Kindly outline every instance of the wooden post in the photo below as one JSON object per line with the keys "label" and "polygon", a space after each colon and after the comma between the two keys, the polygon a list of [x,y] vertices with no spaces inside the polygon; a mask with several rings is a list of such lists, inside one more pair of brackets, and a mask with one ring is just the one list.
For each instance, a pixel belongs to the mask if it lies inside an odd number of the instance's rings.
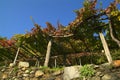
{"label": "wooden post", "polygon": [[55,69],[57,64],[56,61],[56,57],[55,59]]}
{"label": "wooden post", "polygon": [[109,63],[112,63],[112,57],[111,57],[109,49],[106,41],[102,32],[99,33],[102,44],[105,51],[105,54]]}
{"label": "wooden post", "polygon": [[46,57],[45,59],[44,66],[48,67],[48,66],[50,55],[52,43],[52,40],[49,40],[47,48]]}
{"label": "wooden post", "polygon": [[81,66],[82,66],[81,62],[81,58],[79,58],[80,67]]}
{"label": "wooden post", "polygon": [[20,48],[21,47],[19,47],[16,54],[13,64],[16,64],[16,62],[18,55]]}
{"label": "wooden post", "polygon": [[57,66],[57,60],[58,56],[53,57],[55,58],[55,69]]}

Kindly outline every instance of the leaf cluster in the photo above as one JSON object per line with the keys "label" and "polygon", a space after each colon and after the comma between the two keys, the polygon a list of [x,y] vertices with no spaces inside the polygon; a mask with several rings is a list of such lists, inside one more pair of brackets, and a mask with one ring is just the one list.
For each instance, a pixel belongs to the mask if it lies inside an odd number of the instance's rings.
{"label": "leaf cluster", "polygon": [[93,67],[93,66],[88,65],[84,65],[84,66],[80,68],[80,76],[82,77],[86,77],[86,78],[90,77],[94,75],[95,71]]}

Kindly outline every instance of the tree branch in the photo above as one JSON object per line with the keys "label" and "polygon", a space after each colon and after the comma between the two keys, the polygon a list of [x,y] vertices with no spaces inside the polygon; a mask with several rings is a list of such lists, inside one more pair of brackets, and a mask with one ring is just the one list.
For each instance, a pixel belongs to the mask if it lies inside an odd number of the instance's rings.
{"label": "tree branch", "polygon": [[65,37],[70,37],[74,35],[72,34],[68,34],[70,35],[65,35],[55,36],[57,35],[51,36],[55,38],[56,37],[62,37],[60,38]]}
{"label": "tree branch", "polygon": [[109,26],[111,38],[114,39],[112,40],[116,42],[120,49],[120,42],[113,34],[113,32],[111,20],[110,19]]}

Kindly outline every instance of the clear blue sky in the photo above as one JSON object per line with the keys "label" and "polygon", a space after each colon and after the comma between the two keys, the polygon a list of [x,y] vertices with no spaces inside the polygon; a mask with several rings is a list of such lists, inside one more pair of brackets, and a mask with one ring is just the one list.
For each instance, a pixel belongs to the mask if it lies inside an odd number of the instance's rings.
{"label": "clear blue sky", "polygon": [[[30,21],[30,16],[32,16],[34,18],[35,22],[42,26],[42,27],[46,27],[45,21],[46,23],[47,21],[53,24],[53,26],[56,26],[58,19],[63,25],[67,26],[69,22],[73,21],[76,15],[74,15],[76,14],[72,11],[78,9],[82,7],[83,0],[0,0],[0,36],[9,38],[13,36],[15,34],[23,34],[27,32],[25,31],[30,31],[31,28],[33,28],[33,24],[31,20]],[[108,6],[109,2],[114,1],[112,0],[97,0],[99,1],[103,1],[103,7]]]}

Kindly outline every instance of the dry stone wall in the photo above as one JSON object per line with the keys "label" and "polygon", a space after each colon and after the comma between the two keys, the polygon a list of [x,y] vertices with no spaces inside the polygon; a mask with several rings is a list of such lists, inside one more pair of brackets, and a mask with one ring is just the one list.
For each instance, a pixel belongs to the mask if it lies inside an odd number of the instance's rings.
{"label": "dry stone wall", "polygon": [[[84,80],[80,78],[80,72],[79,74],[80,68],[83,66],[74,66],[64,67],[64,69],[53,70],[55,71],[48,69],[50,68],[46,68],[38,67],[30,66],[28,62],[22,62],[18,63],[18,65],[10,64],[11,65],[7,67],[5,66],[0,67],[0,80]],[[120,80],[120,68],[113,68],[107,64],[97,65],[90,64],[90,66],[93,66],[95,71],[94,75],[92,76],[85,80]]]}

